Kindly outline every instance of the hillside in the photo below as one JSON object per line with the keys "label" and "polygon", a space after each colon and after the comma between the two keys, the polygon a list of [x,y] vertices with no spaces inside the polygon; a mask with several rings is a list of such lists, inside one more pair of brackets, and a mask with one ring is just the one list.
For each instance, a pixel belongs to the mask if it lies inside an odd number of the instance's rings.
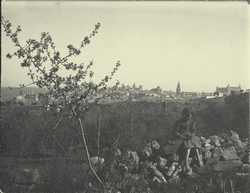
{"label": "hillside", "polygon": [[34,90],[37,94],[40,93],[45,93],[46,91],[46,89],[42,88],[34,87],[30,87],[20,88],[22,89],[15,87],[11,88],[11,89],[8,87],[1,87],[1,99],[2,101],[9,100],[13,99],[15,97],[19,94],[20,90],[25,91],[29,91]]}

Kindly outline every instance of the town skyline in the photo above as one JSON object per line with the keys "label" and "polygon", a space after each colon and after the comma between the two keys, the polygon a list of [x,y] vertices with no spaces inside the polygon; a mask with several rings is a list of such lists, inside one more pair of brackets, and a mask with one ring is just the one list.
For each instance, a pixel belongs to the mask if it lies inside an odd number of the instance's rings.
{"label": "town skyline", "polygon": [[[240,84],[244,90],[250,88],[249,51],[249,8],[247,2],[191,2],[187,4],[183,2],[78,2],[32,2],[28,1],[19,2],[3,1],[2,6],[2,15],[12,23],[13,28],[21,25],[20,42],[24,42],[30,38],[39,39],[41,32],[49,32],[54,40],[57,49],[63,55],[67,54],[67,45],[71,44],[78,46],[83,38],[91,32],[95,24],[100,22],[101,26],[98,33],[83,51],[83,55],[79,58],[73,58],[73,62],[82,63],[86,65],[93,60],[94,64],[92,70],[94,74],[93,81],[98,82],[112,71],[117,61],[120,61],[121,65],[109,85],[114,85],[117,80],[126,85],[143,85],[144,89],[151,89],[159,86],[164,90],[170,90],[175,91],[178,81],[180,81],[182,90],[189,92],[214,92],[216,86],[225,87],[229,84],[234,87]],[[4,34],[2,29],[2,66],[1,87],[18,87],[20,83],[26,85],[32,82],[27,75],[29,69],[22,69],[20,65],[21,61],[14,58],[10,60],[5,57],[9,53],[13,53],[14,49],[13,43]],[[68,75],[68,71],[62,71],[63,75]]]}

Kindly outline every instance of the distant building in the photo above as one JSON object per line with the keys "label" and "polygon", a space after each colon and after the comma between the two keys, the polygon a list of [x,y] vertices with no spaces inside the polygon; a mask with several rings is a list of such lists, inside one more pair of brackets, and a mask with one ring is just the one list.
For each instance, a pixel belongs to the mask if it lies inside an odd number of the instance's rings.
{"label": "distant building", "polygon": [[144,94],[145,92],[145,96],[155,96],[155,92],[151,91],[145,91]]}
{"label": "distant building", "polygon": [[120,99],[124,100],[128,99],[130,95],[129,96],[129,92],[123,91],[125,92],[121,92],[117,91],[118,92],[114,92],[110,93],[110,98],[113,99]]}
{"label": "distant building", "polygon": [[161,92],[163,93],[164,96],[165,94],[165,98],[168,98],[173,97],[174,93],[174,91],[173,93],[170,89],[170,91],[165,91]]}
{"label": "distant building", "polygon": [[203,97],[208,98],[211,96],[214,96],[214,93],[208,92],[210,93],[205,93],[203,90],[200,97],[205,98]]}
{"label": "distant building", "polygon": [[36,102],[40,99],[38,99],[38,94],[37,96],[34,90],[29,91],[31,92],[25,91],[20,90],[19,94],[16,98],[16,102],[20,102],[29,103]]}
{"label": "distant building", "polygon": [[241,92],[241,88],[240,84],[238,87],[233,87],[229,86],[229,85],[228,83],[227,87],[218,87],[217,85],[216,90],[215,92],[217,93],[221,93],[224,95],[222,96],[227,96],[231,94],[233,92],[237,94]]}
{"label": "distant building", "polygon": [[223,97],[223,93],[219,92],[214,92],[214,96],[221,97]]}
{"label": "distant building", "polygon": [[156,93],[156,94],[160,94],[162,92],[162,88],[161,90],[160,86],[156,87],[158,88],[154,88],[150,90]]}
{"label": "distant building", "polygon": [[181,89],[179,81],[178,82],[176,90],[176,95],[175,93],[176,97],[179,97],[181,93]]}
{"label": "distant building", "polygon": [[181,92],[181,97],[184,98],[188,99],[200,97],[198,95],[200,94],[196,92]]}

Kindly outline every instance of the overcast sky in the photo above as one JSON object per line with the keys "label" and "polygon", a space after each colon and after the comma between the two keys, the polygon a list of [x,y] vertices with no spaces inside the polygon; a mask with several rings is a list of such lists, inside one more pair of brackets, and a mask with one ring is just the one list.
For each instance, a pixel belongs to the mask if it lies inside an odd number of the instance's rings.
{"label": "overcast sky", "polygon": [[[114,78],[113,83],[117,80],[126,85],[143,85],[143,89],[150,89],[159,86],[163,89],[175,91],[178,81],[180,81],[181,91],[197,91],[214,92],[217,85],[221,87],[241,85],[244,90],[250,88],[249,49],[249,5],[245,2],[141,2],[58,2],[10,2],[2,1],[2,15],[8,20],[12,22],[13,27],[21,26],[20,41],[24,42],[29,38],[39,38],[42,32],[49,32],[54,40],[57,49],[63,54],[67,53],[67,45],[72,44],[78,47],[85,36],[89,35],[97,22],[101,23],[98,35],[93,38],[90,45],[84,48],[81,55],[75,61],[88,64],[90,60],[94,61],[93,69],[95,73],[93,81],[98,81],[110,73],[119,59],[122,64]],[[6,54],[13,51],[13,43],[4,35],[2,30],[2,72],[1,82],[2,86],[17,86],[21,84],[27,84],[31,82],[27,76],[27,70],[20,67],[21,60],[13,59],[6,59]]]}

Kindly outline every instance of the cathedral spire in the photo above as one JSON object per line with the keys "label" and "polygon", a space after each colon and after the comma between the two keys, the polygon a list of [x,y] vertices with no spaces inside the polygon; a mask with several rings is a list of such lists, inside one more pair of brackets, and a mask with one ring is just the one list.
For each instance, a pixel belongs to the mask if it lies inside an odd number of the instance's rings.
{"label": "cathedral spire", "polygon": [[180,84],[179,80],[177,85],[176,92],[176,96],[179,96],[181,91]]}

